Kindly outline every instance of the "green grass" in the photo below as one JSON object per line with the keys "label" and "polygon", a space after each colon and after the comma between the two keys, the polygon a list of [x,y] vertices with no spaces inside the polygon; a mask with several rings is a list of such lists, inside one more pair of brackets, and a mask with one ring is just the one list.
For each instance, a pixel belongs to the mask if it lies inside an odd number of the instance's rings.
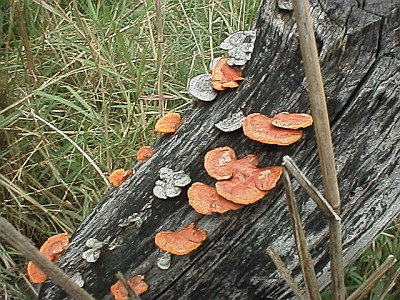
{"label": "green grass", "polygon": [[[153,144],[156,138],[152,129],[159,112],[156,19],[153,1],[135,1],[77,0],[73,1],[1,0],[0,5],[0,183],[1,214],[39,246],[49,235],[60,232],[73,232],[100,200],[107,189],[106,177],[112,169],[119,167],[129,168],[134,164],[136,151],[140,146]],[[189,79],[195,75],[206,72],[211,58],[220,54],[217,46],[229,33],[249,28],[257,12],[260,1],[243,0],[239,1],[205,0],[194,1],[164,0],[162,4],[165,41],[163,45],[165,110],[182,112],[192,104],[185,90]],[[35,288],[27,280],[25,274],[26,260],[0,241],[0,297],[7,299],[24,299],[35,293]],[[398,224],[387,230],[347,273],[347,287],[352,290],[383,261],[390,252],[400,257],[399,242],[400,230]],[[374,291],[370,299],[379,299],[377,295],[391,282],[392,271]],[[395,299],[399,291],[394,292],[386,299]]]}

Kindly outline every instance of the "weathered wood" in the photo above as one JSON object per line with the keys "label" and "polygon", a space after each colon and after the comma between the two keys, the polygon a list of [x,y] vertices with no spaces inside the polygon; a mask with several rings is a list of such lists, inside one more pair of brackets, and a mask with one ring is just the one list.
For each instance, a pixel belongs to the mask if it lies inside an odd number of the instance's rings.
{"label": "weathered wood", "polygon": [[[141,298],[150,299],[288,299],[291,295],[265,250],[271,245],[284,260],[295,279],[299,280],[300,270],[284,197],[282,184],[257,203],[224,215],[200,216],[189,207],[185,193],[171,200],[159,200],[151,194],[160,168],[164,166],[187,172],[193,180],[213,184],[213,180],[206,175],[203,166],[203,158],[206,152],[218,146],[231,146],[239,157],[253,153],[260,156],[261,165],[279,165],[284,155],[290,155],[314,184],[321,189],[322,184],[316,147],[312,129],[307,129],[301,141],[289,147],[267,146],[246,139],[241,130],[231,133],[223,133],[214,127],[215,123],[240,109],[246,114],[260,112],[269,115],[282,111],[309,111],[309,106],[292,12],[277,9],[275,1],[264,1],[256,25],[258,30],[255,51],[244,72],[246,79],[237,90],[222,93],[213,103],[198,103],[183,117],[183,123],[175,134],[162,137],[155,147],[158,152],[148,161],[135,167],[136,173],[128,182],[116,189],[112,189],[74,234],[72,244],[60,261],[60,266],[71,275],[80,272],[85,280],[85,287],[97,299],[110,299],[109,286],[116,281],[114,274],[121,270],[125,277],[143,273],[151,288]],[[342,203],[344,259],[346,265],[352,262],[399,212],[400,206],[399,171],[399,135],[400,131],[399,96],[399,39],[400,1],[363,1],[362,7],[356,1],[325,0],[312,3],[312,15],[315,26],[330,117]],[[173,257],[171,269],[161,270],[154,265],[159,251],[154,244],[154,236],[157,231],[179,229],[191,222],[207,231],[208,239],[199,249],[184,257]],[[320,285],[325,286],[329,279],[327,224],[322,215],[301,189],[297,189],[296,194]],[[97,263],[87,264],[81,257],[85,242],[90,236],[100,240],[121,241],[121,245],[112,251],[104,249]],[[40,294],[40,299],[63,299],[68,297],[52,283],[43,284]],[[135,213],[140,213],[144,222],[139,226],[118,227],[120,221]]]}

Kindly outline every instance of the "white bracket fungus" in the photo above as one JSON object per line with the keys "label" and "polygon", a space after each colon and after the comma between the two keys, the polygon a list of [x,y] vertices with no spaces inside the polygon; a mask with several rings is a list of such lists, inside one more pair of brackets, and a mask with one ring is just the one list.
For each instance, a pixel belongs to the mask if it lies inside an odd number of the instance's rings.
{"label": "white bracket fungus", "polygon": [[88,262],[91,263],[96,262],[100,256],[101,252],[101,248],[105,245],[105,243],[97,240],[98,239],[92,238],[89,238],[84,245],[90,249],[84,251],[82,254],[82,258]]}
{"label": "white bracket fungus", "polygon": [[192,78],[189,83],[189,85],[188,92],[194,97],[199,100],[208,102],[213,100],[217,97],[218,93],[213,89],[212,84],[212,78],[210,74],[202,74]]}
{"label": "white bracket fungus", "polygon": [[227,118],[226,118],[215,124],[215,126],[219,129],[224,132],[232,132],[242,127],[244,119],[244,115],[240,110],[239,112],[232,114]]}
{"label": "white bracket fungus", "polygon": [[255,29],[250,31],[240,31],[233,34],[229,36],[221,43],[220,48],[228,51],[230,58],[227,62],[227,64],[233,66],[233,65],[242,66],[250,59],[254,48],[254,44],[256,37],[256,33]]}
{"label": "white bracket fungus", "polygon": [[188,185],[191,181],[190,177],[182,171],[173,172],[175,171],[166,167],[162,167],[159,171],[159,176],[161,180],[157,180],[153,189],[153,194],[157,197],[163,199],[172,198],[178,196],[182,191],[181,187]]}
{"label": "white bracket fungus", "polygon": [[164,251],[160,250],[160,254],[158,256],[156,260],[156,264],[160,269],[165,270],[169,268],[171,264],[171,253]]}
{"label": "white bracket fungus", "polygon": [[294,10],[293,9],[293,5],[292,0],[278,0],[277,3],[279,8],[283,10],[290,11]]}

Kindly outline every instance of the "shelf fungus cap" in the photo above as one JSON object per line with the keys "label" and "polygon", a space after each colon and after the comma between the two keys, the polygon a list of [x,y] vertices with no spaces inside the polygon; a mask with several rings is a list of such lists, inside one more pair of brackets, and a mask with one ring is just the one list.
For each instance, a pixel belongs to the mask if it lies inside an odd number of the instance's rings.
{"label": "shelf fungus cap", "polygon": [[272,120],[272,125],[273,125],[277,127],[289,129],[294,129],[305,128],[311,126],[313,123],[313,119],[311,115],[304,113],[294,113],[282,112],[280,113],[275,115]]}
{"label": "shelf fungus cap", "polygon": [[169,231],[165,231],[157,233],[155,237],[155,243],[159,248],[172,254],[179,255],[185,255],[191,252],[199,247],[206,238],[206,233],[204,230],[196,228],[194,223],[192,223],[187,226],[176,232]]}
{"label": "shelf fungus cap", "polygon": [[299,129],[288,129],[276,127],[272,123],[273,118],[270,118],[262,114],[258,113],[254,113],[245,117],[243,125],[243,131],[246,136],[251,139],[262,143],[269,144],[273,144],[285,146],[296,142],[302,138],[303,131]]}
{"label": "shelf fungus cap", "polygon": [[218,93],[213,89],[212,82],[212,76],[209,74],[202,74],[192,78],[189,83],[188,92],[194,97],[199,100],[208,102],[212,101],[217,97]]}
{"label": "shelf fungus cap", "polygon": [[210,215],[215,212],[220,214],[224,213],[228,211],[240,209],[243,206],[227,200],[219,195],[214,187],[205,184],[200,182],[195,182],[188,190],[189,203],[195,211],[201,214],[206,215]]}
{"label": "shelf fungus cap", "polygon": [[136,155],[137,160],[141,161],[145,161],[149,159],[155,152],[150,146],[142,146],[138,151]]}
{"label": "shelf fungus cap", "polygon": [[162,133],[171,133],[175,132],[179,125],[181,121],[181,118],[179,113],[168,113],[162,117],[156,122],[155,127],[155,131]]}
{"label": "shelf fungus cap", "polygon": [[230,58],[222,58],[217,62],[215,66],[212,70],[212,84],[214,89],[219,90],[224,90],[228,88],[234,88],[239,86],[238,81],[245,80],[242,76],[242,70],[233,67],[228,65],[227,62]]}
{"label": "shelf fungus cap", "polygon": [[121,168],[113,171],[109,176],[109,180],[112,185],[116,187],[120,186],[125,180],[133,174],[133,170],[130,169],[126,170],[122,168]]}
{"label": "shelf fungus cap", "polygon": [[239,31],[230,35],[220,44],[220,48],[224,50],[230,50],[243,44],[244,43],[254,43],[256,38],[256,31],[254,30],[250,30],[248,31]]}
{"label": "shelf fungus cap", "polygon": [[224,132],[232,132],[242,127],[244,119],[244,114],[240,111],[236,113],[235,113],[215,124],[215,126],[219,129]]}
{"label": "shelf fungus cap", "polygon": [[[45,243],[41,246],[39,250],[45,257],[51,261],[56,261],[62,253],[66,250],[69,245],[69,238],[67,233],[61,233],[48,238]],[[31,282],[36,283],[41,283],[47,280],[48,276],[38,267],[34,263],[30,261],[27,267],[27,272]]]}
{"label": "shelf fungus cap", "polygon": [[181,188],[191,183],[191,177],[182,171],[175,172],[171,169],[166,167],[162,167],[159,171],[159,176],[161,180],[157,180],[153,189],[153,194],[160,199],[164,199],[176,197],[180,194],[182,190]]}
{"label": "shelf fungus cap", "polygon": [[[147,291],[149,287],[147,283],[144,280],[144,276],[140,275],[137,275],[127,279],[127,282],[130,287],[137,296]],[[125,300],[129,299],[129,294],[122,283],[118,280],[116,283],[111,286],[110,291],[111,289],[111,294],[113,295],[115,300]]]}
{"label": "shelf fungus cap", "polygon": [[215,185],[217,193],[224,198],[238,204],[250,204],[259,200],[265,196],[267,192],[275,187],[281,175],[282,171],[281,167],[272,167],[258,168],[258,158],[254,155],[249,155],[237,160],[234,151],[229,147],[225,146],[214,149],[208,152],[205,157],[204,167],[209,175],[219,181]]}

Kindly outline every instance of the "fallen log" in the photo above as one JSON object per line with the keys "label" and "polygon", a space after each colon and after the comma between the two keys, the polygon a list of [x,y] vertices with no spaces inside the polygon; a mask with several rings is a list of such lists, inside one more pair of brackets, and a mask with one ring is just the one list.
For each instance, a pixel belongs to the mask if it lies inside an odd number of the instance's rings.
{"label": "fallen log", "polygon": [[[302,140],[288,147],[264,145],[244,137],[242,129],[226,134],[215,127],[215,123],[240,110],[246,115],[257,111],[270,116],[282,111],[309,112],[309,105],[293,12],[276,6],[279,1],[264,1],[255,24],[257,36],[254,52],[244,71],[245,80],[238,89],[221,92],[214,102],[198,102],[184,115],[181,125],[174,134],[164,135],[154,147],[156,153],[147,161],[135,166],[136,173],[121,186],[110,191],[73,235],[71,245],[59,262],[60,267],[72,276],[79,273],[84,281],[84,288],[97,299],[112,299],[108,289],[116,280],[115,274],[120,271],[127,277],[142,274],[151,288],[140,297],[144,299],[289,299],[292,293],[282,280],[267,253],[267,247],[272,246],[282,258],[296,280],[300,280],[300,269],[282,184],[268,194],[262,200],[238,210],[219,215],[203,216],[195,212],[188,204],[186,189],[177,197],[166,200],[157,199],[152,192],[160,167],[186,171],[194,182],[198,181],[213,185],[215,181],[207,175],[203,167],[204,157],[208,151],[220,146],[228,146],[234,149],[239,158],[249,154],[258,154],[261,166],[281,165],[283,155],[289,155],[317,187],[322,191],[322,181],[315,141],[312,128],[306,130]],[[364,1],[362,8],[356,2],[324,0],[311,5],[331,124],[342,204],[344,263],[348,265],[355,260],[383,229],[399,214],[400,206],[399,171],[399,136],[400,132],[399,107],[399,36],[400,2]],[[306,194],[295,185],[297,198],[317,276],[321,288],[329,284],[329,255],[327,222]],[[173,256],[170,269],[162,270],[155,265],[160,252],[153,242],[156,232],[168,230],[175,231],[193,222],[207,233],[207,239],[200,248],[185,256]],[[90,237],[110,243],[102,248],[100,257],[94,264],[83,261],[82,252],[86,250],[85,243]],[[51,281],[41,287],[40,299],[68,299],[67,295]],[[129,216],[135,216],[129,226],[121,226]],[[109,251],[110,244],[116,247]]]}

